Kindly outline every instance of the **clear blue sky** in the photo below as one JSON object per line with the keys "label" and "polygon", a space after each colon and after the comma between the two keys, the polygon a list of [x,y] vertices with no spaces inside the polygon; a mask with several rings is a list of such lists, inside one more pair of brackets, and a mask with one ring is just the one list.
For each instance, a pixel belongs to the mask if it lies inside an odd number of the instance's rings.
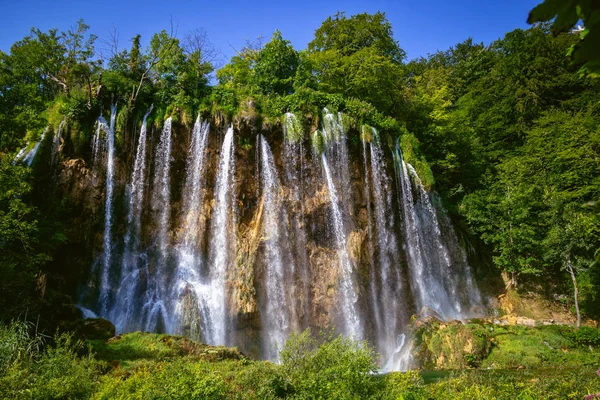
{"label": "clear blue sky", "polygon": [[226,61],[234,54],[232,48],[241,49],[246,39],[253,39],[261,35],[268,39],[276,28],[281,30],[285,38],[290,40],[296,49],[303,49],[312,38],[315,31],[323,20],[339,11],[346,11],[347,15],[365,12],[384,11],[393,27],[395,37],[411,59],[448,48],[470,37],[476,41],[488,44],[514,29],[527,27],[526,20],[529,10],[542,0],[419,0],[323,1],[311,0],[289,1],[241,1],[223,0],[219,1],[185,0],[158,1],[70,0],[56,1],[48,0],[3,0],[0,17],[0,50],[8,51],[11,44],[25,36],[33,26],[46,30],[54,27],[64,31],[75,24],[82,17],[91,27],[91,32],[106,39],[110,30],[115,26],[119,33],[121,47],[129,47],[131,38],[137,33],[142,34],[142,43],[147,45],[150,35],[163,29],[169,29],[170,16],[175,21],[179,36],[200,26],[207,31],[209,38],[223,53]]}

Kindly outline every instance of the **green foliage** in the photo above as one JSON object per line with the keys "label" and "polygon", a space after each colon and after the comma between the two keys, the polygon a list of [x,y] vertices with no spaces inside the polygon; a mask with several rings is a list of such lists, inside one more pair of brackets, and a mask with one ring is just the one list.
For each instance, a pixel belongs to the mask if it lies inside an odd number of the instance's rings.
{"label": "green foliage", "polygon": [[322,334],[314,337],[309,329],[300,334],[294,335],[289,338],[281,352],[282,368],[297,394],[294,398],[351,399],[367,398],[374,395],[378,388],[378,382],[373,380],[371,373],[376,371],[375,354],[366,343],[358,343],[349,338],[340,336],[334,338],[329,334]]}
{"label": "green foliage", "polygon": [[566,326],[553,325],[532,327],[520,326],[503,326],[477,323],[463,324],[457,322],[449,323],[441,323],[433,321],[420,326],[415,330],[416,356],[419,364],[426,369],[450,370],[478,367],[484,369],[499,369],[532,368],[536,369],[555,368],[577,368],[583,366],[587,368],[597,368],[598,351],[599,329],[588,327],[577,329]]}
{"label": "green foliage", "polygon": [[461,369],[478,367],[489,354],[491,346],[489,334],[486,328],[478,324],[468,324],[464,325],[456,322],[447,324],[433,323],[421,326],[416,332],[417,341],[420,345],[419,354],[420,363],[427,369]]}
{"label": "green foliage", "polygon": [[507,327],[494,327],[490,334],[494,342],[494,346],[488,358],[483,362],[482,367],[499,368],[516,368],[520,366],[528,368],[552,367],[556,366],[572,368],[584,365],[594,369],[598,356],[597,352],[592,352],[575,339],[578,332],[569,327],[555,326],[545,326],[530,328],[515,326]]}
{"label": "green foliage", "polygon": [[345,55],[340,51],[335,49],[312,53],[310,57],[313,73],[317,80],[319,90],[328,93],[337,93],[349,98],[358,98],[368,102],[378,109],[385,113],[394,113],[400,110],[402,99],[400,88],[402,81],[400,67],[388,58],[378,53],[377,49],[368,46],[350,55]]}
{"label": "green foliage", "polygon": [[400,137],[400,147],[402,151],[402,155],[406,163],[412,165],[415,169],[425,187],[429,189],[432,187],[435,182],[430,168],[425,158],[421,155],[419,143],[415,136],[409,134],[405,134]]}
{"label": "green foliage", "polygon": [[35,291],[35,281],[38,270],[51,259],[49,255],[51,242],[49,237],[47,243],[41,243],[42,232],[40,230],[35,208],[26,200],[32,188],[29,183],[29,168],[11,164],[9,155],[0,155],[0,185],[2,189],[0,196],[0,254],[0,290],[2,294],[0,298],[0,321],[8,321],[17,317],[30,307],[34,309],[38,301]]}
{"label": "green foliage", "polygon": [[256,82],[263,93],[270,93],[287,94],[291,92],[293,87],[293,81],[299,61],[298,53],[294,50],[289,41],[283,39],[280,31],[276,30],[271,40],[259,53],[254,67],[254,71]]}
{"label": "green foliage", "polygon": [[[377,375],[373,352],[366,346],[348,339],[324,334],[313,336],[307,331],[291,338],[281,353],[281,364],[246,360],[235,349],[217,348],[196,343],[181,337],[137,332],[118,336],[105,342],[92,341],[94,356],[68,335],[56,335],[52,345],[44,347],[39,337],[30,335],[29,326],[20,322],[8,325],[0,325],[0,394],[1,398],[22,399],[89,398],[96,399],[331,399],[426,399],[451,397],[459,399],[486,398],[511,399],[515,396],[531,399],[556,398],[581,398],[600,389],[600,380],[596,373],[597,354],[588,352],[587,343],[596,342],[598,330],[590,328],[575,331],[571,328],[556,326],[535,328],[486,326],[471,324],[461,328],[459,323],[439,328],[449,334],[462,335],[469,331],[474,339],[494,340],[493,362],[498,363],[501,358],[497,353],[501,351],[507,354],[518,351],[518,342],[531,341],[520,359],[526,363],[534,357],[545,357],[543,364],[554,368],[544,369],[506,370],[510,363],[495,366],[504,369],[429,373],[415,371]],[[583,364],[573,368],[578,359]]]}
{"label": "green foliage", "polygon": [[295,114],[284,114],[282,123],[284,124],[286,136],[285,139],[290,142],[301,142],[304,138],[304,129],[302,125],[301,121]]}
{"label": "green foliage", "polygon": [[545,22],[552,21],[552,30],[555,35],[563,32],[567,32],[573,28],[579,21],[583,21],[585,28],[581,33],[579,42],[571,47],[569,53],[573,61],[582,65],[583,70],[587,72],[589,76],[596,78],[600,77],[600,53],[597,51],[600,46],[600,6],[597,2],[576,0],[545,0],[530,11],[528,19],[528,23]]}
{"label": "green foliage", "polygon": [[12,151],[28,130],[43,128],[47,123],[43,112],[59,94],[70,96],[72,92],[77,96],[85,97],[86,104],[89,109],[93,100],[91,81],[100,66],[93,58],[95,37],[94,35],[85,36],[89,26],[80,20],[75,31],[59,32],[55,29],[46,32],[33,28],[29,36],[11,46],[10,54],[0,52],[0,151]]}
{"label": "green foliage", "polygon": [[125,379],[113,376],[107,376],[101,382],[101,388],[91,399],[120,399],[124,400],[135,399],[179,399],[183,400],[224,399],[227,388],[223,378],[210,370],[209,366],[179,360],[179,361],[141,366]]}
{"label": "green foliage", "polygon": [[344,13],[338,13],[334,16],[326,19],[315,33],[315,39],[308,44],[308,50],[312,52],[320,52],[330,50],[336,50],[341,52],[343,56],[348,56],[367,48],[373,48],[378,54],[388,58],[397,65],[405,58],[405,53],[394,39],[391,25],[387,20],[384,13],[378,12],[374,14],[358,14],[347,18]]}
{"label": "green foliage", "polygon": [[41,351],[43,344],[42,336],[31,336],[30,331],[31,327],[26,322],[15,322],[8,324],[0,323],[0,377],[12,367],[20,362],[36,357]]}
{"label": "green foliage", "polygon": [[573,340],[579,345],[584,346],[589,346],[600,347],[600,330],[598,329],[587,326],[583,326],[575,331],[573,336]]}
{"label": "green foliage", "polygon": [[[462,219],[471,231],[493,249],[494,264],[502,270],[511,273],[515,283],[518,275],[565,277],[554,281],[564,286],[570,281],[563,270],[567,254],[579,273],[584,273],[593,259],[594,250],[599,247],[594,228],[598,214],[583,205],[598,198],[598,171],[597,106],[598,96],[590,82],[577,74],[578,67],[570,64],[564,55],[576,38],[568,33],[553,38],[546,26],[537,26],[526,31],[517,29],[488,47],[467,41],[445,52],[439,52],[428,59],[417,60],[407,66],[409,83],[407,95],[411,102],[405,127],[418,139],[419,151],[426,158],[448,210]],[[585,296],[594,297],[589,286]]]}
{"label": "green foliage", "polygon": [[[255,100],[257,110],[268,117],[277,118],[286,112],[295,112],[307,115],[316,115],[325,107],[331,110],[344,111],[357,120],[377,127],[398,131],[400,124],[389,114],[398,113],[405,108],[402,86],[403,82],[401,62],[405,55],[394,39],[390,24],[383,13],[361,14],[347,18],[342,13],[325,21],[307,50],[299,53],[276,31],[271,41],[262,48],[252,44],[247,45],[225,66],[216,73],[220,83],[215,90],[226,90],[235,100],[227,103],[237,106],[250,96]],[[232,113],[228,107],[226,114]]]}
{"label": "green foliage", "polygon": [[41,261],[34,252],[35,236],[38,222],[33,218],[34,208],[25,202],[23,198],[32,189],[26,180],[29,173],[27,168],[10,164],[8,155],[3,155],[0,159],[0,183],[3,189],[0,195],[0,247],[3,255],[1,264],[3,272],[13,271],[19,266],[24,269],[32,268]]}
{"label": "green foliage", "polygon": [[0,370],[0,394],[1,398],[23,399],[89,398],[95,388],[95,382],[97,375],[95,359],[90,355],[82,356],[77,355],[83,350],[83,343],[73,340],[71,336],[64,334],[54,336],[54,345],[42,348],[39,337],[31,336],[27,331],[28,327],[21,323],[14,323],[8,326],[0,326],[0,336],[4,340],[0,351],[4,364],[4,369]]}
{"label": "green foliage", "polygon": [[389,399],[394,400],[402,399],[403,400],[411,400],[425,398],[425,393],[424,380],[418,371],[408,371],[403,373],[395,372],[387,374],[383,377],[383,385],[384,387],[381,398],[385,400]]}
{"label": "green foliage", "polygon": [[[521,371],[487,371],[483,370],[451,373],[435,382],[426,384],[418,384],[410,383],[406,385],[405,380],[388,380],[385,393],[395,393],[389,397],[384,394],[382,398],[412,400],[439,399],[457,399],[461,400],[482,399],[496,399],[501,400],[522,399],[534,400],[551,399],[580,399],[591,393],[595,395],[598,391],[600,384],[598,377],[593,369],[579,369],[532,371],[525,370]],[[411,381],[410,376],[406,380]]]}

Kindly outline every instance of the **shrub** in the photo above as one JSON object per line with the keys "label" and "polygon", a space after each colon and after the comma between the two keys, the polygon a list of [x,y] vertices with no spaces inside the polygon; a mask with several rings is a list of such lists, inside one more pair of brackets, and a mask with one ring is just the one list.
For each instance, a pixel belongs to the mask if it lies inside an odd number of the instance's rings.
{"label": "shrub", "polygon": [[573,339],[577,344],[585,346],[591,345],[592,346],[600,346],[600,330],[588,326],[584,326],[574,331],[573,335]]}
{"label": "shrub", "polygon": [[274,399],[283,398],[294,395],[294,389],[291,382],[285,375],[282,367],[269,362],[251,362],[237,374],[235,383],[237,384],[236,391],[241,387],[244,393],[243,399]]}
{"label": "shrub", "polygon": [[138,368],[132,373],[124,377],[116,374],[105,376],[101,381],[101,386],[98,392],[94,395],[93,399],[121,399],[125,400],[134,399],[146,400],[161,399],[184,400],[221,399],[226,397],[227,387],[223,378],[213,371],[211,371],[210,364],[192,362],[183,359],[172,362],[149,363]]}
{"label": "shrub", "polygon": [[42,351],[36,343],[38,339],[32,338],[23,333],[22,328],[12,326],[12,342],[20,344],[11,346],[12,350],[12,362],[0,377],[0,398],[31,399],[64,399],[89,398],[94,390],[97,373],[97,365],[92,355],[79,357],[77,353],[83,351],[83,343],[79,341],[74,341],[70,335],[66,334],[54,336],[55,344]]}
{"label": "shrub", "polygon": [[423,379],[418,371],[410,371],[403,373],[395,372],[387,374],[383,377],[384,383],[384,387],[382,399],[388,399],[392,400],[400,399],[405,400],[420,399],[424,394],[424,389],[423,387],[424,383]]}
{"label": "shrub", "polygon": [[9,325],[0,323],[0,376],[4,373],[14,364],[26,359],[34,358],[40,351],[43,344],[41,336],[30,336],[28,323],[22,322],[14,322]]}
{"label": "shrub", "polygon": [[294,398],[347,399],[361,399],[368,398],[376,394],[381,385],[381,381],[373,378],[373,373],[377,371],[375,352],[364,342],[359,342],[343,336],[334,337],[330,334],[320,334],[314,337],[309,329],[300,334],[292,335],[286,343],[280,354],[283,370],[295,390]]}

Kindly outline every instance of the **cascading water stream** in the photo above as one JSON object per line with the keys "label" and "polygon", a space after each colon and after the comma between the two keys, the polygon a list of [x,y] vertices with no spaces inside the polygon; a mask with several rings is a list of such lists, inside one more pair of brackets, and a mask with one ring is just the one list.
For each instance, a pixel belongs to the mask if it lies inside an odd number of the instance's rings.
{"label": "cascading water stream", "polygon": [[370,171],[368,162],[367,149],[368,144],[363,134],[363,138],[362,142],[363,146],[363,169],[365,178],[364,197],[365,195],[367,218],[367,248],[369,260],[370,274],[370,305],[376,332],[382,331],[384,322],[382,318],[381,311],[379,304],[378,289],[378,281],[376,272],[375,253],[373,242],[374,232],[372,216],[371,195],[370,181],[372,178]]}
{"label": "cascading water stream", "polygon": [[195,123],[192,134],[192,139],[190,145],[186,175],[186,184],[184,188],[183,199],[183,248],[189,251],[196,251],[199,234],[198,228],[200,213],[200,207],[203,201],[203,190],[205,183],[203,177],[206,160],[206,149],[210,127],[209,123],[205,121],[201,121],[199,116]]}
{"label": "cascading water stream", "polygon": [[137,243],[131,243],[132,240],[137,241],[140,233],[145,187],[146,151],[147,131],[146,120],[152,109],[152,105],[144,116],[138,141],[135,160],[130,182],[129,189],[128,228],[125,238],[126,249],[131,250],[132,245],[135,249]]}
{"label": "cascading water stream", "polygon": [[[14,158],[17,162],[21,156],[22,158],[22,163],[30,167],[31,167],[36,157],[41,144],[44,140],[48,129],[47,127],[43,132],[38,142],[34,146],[31,150],[29,150],[23,157],[24,151],[20,151],[18,155]],[[24,149],[26,152],[27,146]]]}
{"label": "cascading water stream", "polygon": [[161,133],[160,140],[156,153],[154,172],[155,175],[153,204],[154,208],[158,215],[158,243],[161,254],[163,258],[167,258],[167,248],[169,244],[169,237],[168,233],[169,227],[170,205],[170,172],[172,119],[170,116],[165,122]]}
{"label": "cascading water stream", "polygon": [[197,315],[206,313],[206,295],[208,288],[202,281],[202,267],[204,261],[198,250],[199,242],[204,225],[200,220],[204,197],[205,182],[204,177],[207,156],[206,152],[210,127],[209,122],[201,121],[198,116],[193,128],[188,155],[186,173],[186,182],[183,190],[182,227],[182,238],[178,248],[178,261],[172,297],[176,302],[175,309],[179,326],[190,326],[190,334],[202,338],[202,334],[208,330],[208,325],[202,329],[198,328],[203,322]]}
{"label": "cascading water stream", "polygon": [[152,258],[156,267],[151,270],[148,265],[149,260],[144,258],[144,274],[146,278],[146,287],[142,296],[141,318],[145,330],[157,330],[173,332],[169,310],[167,284],[169,272],[168,268],[170,243],[169,231],[170,223],[170,194],[171,184],[170,177],[172,137],[172,118],[168,117],[164,122],[156,152],[154,167],[153,195],[151,201],[153,211],[158,223],[156,235],[158,254]]}
{"label": "cascading water stream", "polygon": [[63,119],[60,123],[57,129],[54,134],[52,142],[51,153],[51,166],[53,167],[57,165],[58,161],[58,155],[60,148],[62,137],[62,132],[66,123],[66,119]]}
{"label": "cascading water stream", "polygon": [[261,177],[263,192],[264,211],[263,234],[265,243],[266,289],[266,311],[263,316],[263,323],[265,327],[264,348],[264,353],[267,359],[278,359],[278,351],[282,349],[289,332],[290,324],[289,318],[292,313],[291,307],[287,300],[286,289],[286,283],[293,274],[293,263],[284,263],[282,251],[282,245],[288,241],[285,229],[287,221],[281,208],[281,200],[279,195],[280,185],[271,151],[264,137],[260,134],[261,162]]}
{"label": "cascading water stream", "polygon": [[146,177],[145,171],[146,167],[147,118],[152,110],[152,105],[144,116],[141,128],[131,177],[127,192],[128,201],[127,228],[124,238],[124,249],[121,266],[120,282],[114,305],[111,310],[110,315],[115,324],[117,332],[121,332],[141,327],[139,321],[141,317],[138,315],[140,299],[144,299],[145,295],[144,290],[149,272],[147,266],[147,255],[139,253],[139,238],[141,227],[141,221],[143,209]]}
{"label": "cascading water stream", "polygon": [[22,159],[25,155],[27,151],[28,145],[28,143],[26,143],[26,145],[18,151],[11,164],[14,165],[18,162],[22,160]]}
{"label": "cascading water stream", "polygon": [[[103,143],[102,132],[106,131],[105,127],[107,126],[105,119],[102,117],[100,117],[97,122],[97,126],[94,135],[92,139],[92,165],[94,170],[98,168],[99,163],[101,154],[103,147]],[[100,121],[104,124],[101,129]]]}
{"label": "cascading water stream", "polygon": [[[437,267],[430,272],[438,282],[442,284],[447,299],[438,313],[445,319],[465,319],[469,314],[469,310],[465,310],[464,306],[481,305],[481,298],[478,289],[473,285],[470,268],[454,234],[453,230],[449,229],[451,234],[445,238],[442,235],[438,214],[431,201],[430,197],[416,171],[410,164],[406,164],[409,173],[413,178],[415,184],[419,191],[417,205],[420,228],[429,232],[423,232],[423,236],[428,233],[429,242],[425,242],[430,256],[430,264]],[[453,257],[451,249],[458,253],[458,257]],[[463,293],[458,292],[461,288],[465,289]]]}
{"label": "cascading water stream", "polygon": [[401,190],[401,212],[403,216],[405,247],[409,264],[409,269],[413,291],[418,295],[416,301],[419,308],[426,306],[434,310],[440,309],[441,305],[437,298],[434,298],[435,294],[429,292],[433,290],[442,291],[442,289],[437,282],[431,281],[430,277],[426,272],[427,267],[422,244],[421,231],[418,226],[418,220],[414,206],[414,202],[411,183],[407,170],[406,164],[402,157],[402,152],[397,144],[395,151],[396,161],[396,173],[399,186]]}
{"label": "cascading water stream", "polygon": [[110,276],[112,259],[112,239],[113,209],[114,169],[114,131],[116,119],[116,105],[111,106],[110,126],[107,126],[106,122],[101,116],[98,121],[98,126],[97,135],[100,136],[100,130],[104,130],[106,137],[107,154],[106,165],[106,185],[104,239],[103,242],[104,246],[103,255],[103,268],[101,274],[101,283],[100,306],[102,315],[107,315],[110,300],[109,295],[111,289],[109,280]]}
{"label": "cascading water stream", "polygon": [[321,158],[329,193],[333,220],[334,234],[338,251],[338,260],[341,274],[340,281],[340,289],[342,316],[345,326],[345,333],[353,338],[358,340],[362,338],[362,326],[357,307],[358,296],[355,288],[353,267],[347,250],[345,232],[342,216],[339,206],[339,201],[326,155],[322,153]]}
{"label": "cascading water stream", "polygon": [[[405,245],[409,266],[409,274],[413,291],[417,296],[416,302],[419,309],[422,313],[433,313],[445,320],[466,318],[468,314],[463,308],[464,303],[470,306],[477,306],[481,304],[481,298],[477,289],[472,283],[471,273],[465,258],[458,261],[452,258],[447,246],[459,248],[455,235],[450,236],[450,241],[442,237],[436,211],[432,205],[428,194],[413,167],[403,160],[401,150],[397,144],[395,152],[397,181],[402,194],[401,210],[404,220]],[[413,193],[411,178],[412,175],[418,194]],[[467,293],[463,295],[457,292],[460,287],[466,288]]]}
{"label": "cascading water stream", "polygon": [[372,128],[372,139],[369,145],[371,169],[371,184],[373,196],[373,205],[374,227],[373,241],[375,246],[375,263],[378,273],[377,280],[379,284],[376,291],[379,304],[377,308],[381,314],[379,319],[386,322],[378,327],[376,338],[378,350],[385,361],[392,358],[397,350],[399,336],[404,328],[405,320],[403,303],[405,296],[402,286],[402,277],[400,271],[401,259],[400,248],[394,222],[394,212],[392,198],[391,181],[387,174],[384,162],[384,156],[377,131]]}
{"label": "cascading water stream", "polygon": [[290,215],[290,224],[289,235],[291,236],[290,245],[293,249],[295,271],[297,276],[291,289],[292,295],[292,308],[294,312],[294,317],[292,322],[294,329],[298,330],[307,325],[310,313],[310,273],[307,252],[307,243],[305,223],[304,201],[304,165],[306,157],[302,143],[304,133],[300,124],[295,115],[291,113],[286,113],[283,127],[284,135],[284,172],[283,177],[284,185],[291,190]]}
{"label": "cascading water stream", "polygon": [[[358,340],[363,339],[363,322],[358,307],[358,290],[356,286],[354,267],[347,248],[346,228],[344,221],[344,215],[352,216],[352,200],[350,184],[349,165],[346,137],[343,127],[339,120],[340,115],[336,116],[324,108],[321,136],[325,147],[320,157],[329,193],[331,207],[334,235],[338,253],[338,259],[340,270],[340,281],[339,285],[341,310],[344,323],[344,333]],[[337,190],[334,183],[336,177],[341,190]],[[335,165],[335,177],[331,170],[330,165]]]}
{"label": "cascading water stream", "polygon": [[228,343],[227,330],[227,309],[226,304],[227,296],[226,279],[231,255],[235,253],[236,227],[235,195],[234,191],[235,181],[235,166],[234,139],[233,127],[229,127],[225,136],[221,151],[215,190],[215,203],[210,231],[209,261],[210,265],[208,286],[202,295],[206,300],[206,309],[207,315],[202,316],[204,327],[204,336],[207,343],[222,345]]}

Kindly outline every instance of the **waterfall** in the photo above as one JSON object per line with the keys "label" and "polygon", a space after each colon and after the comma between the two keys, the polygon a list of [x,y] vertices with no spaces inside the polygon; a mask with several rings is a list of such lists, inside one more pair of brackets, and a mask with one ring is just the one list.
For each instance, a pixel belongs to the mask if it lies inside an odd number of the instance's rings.
{"label": "waterfall", "polygon": [[[422,237],[428,237],[429,241],[424,241],[430,259],[429,263],[435,267],[428,270],[445,289],[441,294],[447,297],[439,301],[442,305],[437,312],[445,319],[463,319],[469,317],[470,311],[463,306],[478,306],[482,303],[478,289],[473,285],[470,267],[466,261],[466,256],[460,247],[454,232],[450,227],[449,234],[443,237],[437,211],[431,202],[430,195],[426,190],[414,168],[408,163],[407,168],[412,176],[419,191],[417,205],[419,220],[419,226],[423,231]],[[458,292],[463,287],[464,292]],[[445,213],[440,213],[445,216]]]}
{"label": "waterfall", "polygon": [[[307,138],[298,117],[288,112],[282,121],[283,135],[269,143],[263,135],[236,137],[232,125],[218,144],[211,136],[209,122],[197,118],[189,136],[173,130],[171,118],[152,136],[146,122],[152,107],[143,118],[125,188],[123,221],[117,221],[117,171],[115,148],[116,107],[111,108],[110,123],[99,117],[92,141],[92,186],[96,193],[106,191],[102,257],[97,256],[89,287],[99,287],[99,292],[89,292],[94,298],[82,296],[82,305],[112,321],[119,333],[140,330],[186,335],[212,345],[237,345],[246,353],[275,361],[289,334],[311,327],[335,327],[338,332],[359,340],[366,339],[379,351],[384,372],[409,368],[413,343],[408,318],[416,312],[446,320],[480,316],[482,300],[450,220],[435,193],[426,188],[415,169],[403,158],[399,145],[389,148],[384,134],[364,125],[360,131],[362,142],[357,142],[355,127],[347,117],[324,109],[318,130]],[[60,124],[53,140],[52,158],[57,157],[64,123]],[[175,140],[186,137],[186,154],[176,154],[183,144]],[[250,149],[255,146],[256,160]]]}
{"label": "waterfall", "polygon": [[365,137],[365,132],[362,133],[363,157],[363,168],[365,180],[364,195],[366,204],[367,220],[367,250],[369,259],[370,275],[370,299],[371,313],[373,317],[373,321],[376,333],[383,330],[384,324],[379,303],[378,288],[379,283],[377,273],[375,259],[375,252],[373,244],[374,231],[372,214],[371,197],[371,186],[370,182],[372,175],[369,168],[367,152],[368,143]]}
{"label": "waterfall", "polygon": [[43,132],[40,138],[31,149],[27,151],[28,146],[26,146],[20,150],[15,158],[14,157],[13,164],[19,161],[28,166],[31,167],[35,159],[40,147],[41,143],[43,142],[48,129],[47,127]]}
{"label": "waterfall", "polygon": [[284,151],[283,155],[284,167],[283,181],[285,186],[291,190],[290,207],[290,227],[289,231],[291,252],[294,258],[295,276],[293,287],[289,289],[292,299],[292,309],[294,313],[292,324],[294,329],[299,330],[303,327],[308,325],[310,313],[310,277],[309,262],[307,254],[307,245],[304,206],[304,180],[306,156],[302,142],[304,135],[301,124],[293,113],[286,113],[283,126],[284,140]]}
{"label": "waterfall", "polygon": [[161,255],[164,260],[167,256],[167,247],[169,243],[169,237],[168,233],[169,227],[170,203],[170,171],[171,149],[171,141],[172,119],[170,116],[164,123],[156,153],[154,172],[155,178],[153,190],[154,194],[153,201],[153,206],[158,215],[158,243]]}
{"label": "waterfall", "polygon": [[343,318],[345,325],[345,333],[357,339],[362,339],[361,323],[357,308],[357,304],[358,297],[353,280],[353,268],[347,248],[346,243],[345,230],[339,205],[338,197],[325,153],[321,155],[322,163],[326,178],[330,198],[333,221],[334,234],[338,251],[338,259],[341,273],[340,284],[340,290]]}
{"label": "waterfall", "polygon": [[[338,260],[340,271],[339,287],[342,316],[344,323],[344,333],[357,339],[363,339],[363,325],[358,307],[358,297],[353,264],[348,251],[346,233],[347,227],[344,222],[344,215],[351,216],[352,212],[351,202],[352,202],[350,183],[348,155],[345,132],[341,123],[340,115],[336,116],[324,108],[321,136],[326,147],[321,154],[321,160],[330,199],[334,236],[338,254]],[[339,193],[335,186],[329,158],[334,166],[337,180],[341,189]]]}
{"label": "waterfall", "polygon": [[[437,213],[432,204],[429,195],[413,167],[403,160],[401,149],[396,145],[396,173],[399,187],[401,191],[401,211],[404,221],[405,247],[409,264],[409,274],[413,291],[417,295],[416,302],[421,313],[433,313],[445,320],[466,318],[470,310],[464,310],[463,305],[478,306],[481,302],[479,292],[472,282],[470,268],[463,253],[462,260],[452,256],[449,247],[454,248],[458,255],[462,252],[453,233],[444,238],[441,231]],[[465,294],[457,292],[461,287],[467,289]],[[413,183],[417,191],[413,193]]]}
{"label": "waterfall", "polygon": [[100,157],[103,146],[103,138],[102,136],[106,130],[106,126],[107,126],[106,122],[103,117],[100,117],[97,122],[97,126],[94,135],[92,139],[92,167],[95,171],[99,165]]}
{"label": "waterfall", "polygon": [[[146,150],[147,132],[146,120],[152,109],[152,105],[144,116],[140,132],[133,169],[129,186],[129,204],[127,222],[128,220],[128,229],[125,238],[126,250],[136,250],[130,247],[136,247],[141,227],[141,217],[143,209],[143,204],[145,188]],[[136,243],[131,244],[131,240],[135,240]]]}
{"label": "waterfall", "polygon": [[116,118],[116,105],[111,106],[110,126],[107,126],[106,122],[101,116],[98,121],[97,137],[100,137],[100,131],[104,131],[107,149],[106,170],[105,217],[103,244],[103,268],[101,274],[101,283],[100,306],[102,315],[106,315],[108,310],[109,305],[110,281],[109,283],[112,258],[112,239],[113,209],[114,166],[114,133]]}
{"label": "waterfall", "polygon": [[228,344],[227,334],[226,279],[231,260],[230,255],[235,254],[236,228],[235,195],[234,191],[235,181],[235,159],[233,135],[233,126],[227,130],[222,146],[215,188],[215,203],[210,231],[209,262],[210,262],[209,285],[202,295],[206,298],[206,306],[207,315],[203,315],[203,321],[206,341],[211,344]]}
{"label": "waterfall", "polygon": [[140,300],[144,298],[144,289],[149,272],[144,261],[146,257],[139,254],[139,241],[145,189],[145,184],[147,128],[146,120],[152,109],[152,105],[144,115],[137,146],[133,169],[131,175],[130,182],[127,188],[128,201],[127,228],[124,238],[124,252],[121,265],[120,282],[114,305],[110,313],[118,333],[131,329],[140,328],[139,311]]}
{"label": "waterfall", "polygon": [[13,160],[11,164],[14,165],[18,162],[22,160],[26,153],[28,148],[28,141],[25,146],[19,150],[15,157],[14,156]]}
{"label": "waterfall", "polygon": [[403,333],[397,336],[397,345],[393,352],[392,356],[385,361],[382,366],[381,371],[385,373],[395,371],[407,371],[411,367],[413,343],[408,338],[407,334]]}
{"label": "waterfall", "polygon": [[56,166],[58,159],[58,155],[60,148],[62,137],[62,131],[66,123],[66,119],[63,119],[60,123],[57,129],[54,134],[52,142],[51,153],[51,166]]}
{"label": "waterfall", "polygon": [[187,163],[186,176],[186,182],[183,195],[183,248],[191,251],[195,250],[199,236],[198,225],[203,197],[203,192],[204,183],[203,176],[206,159],[206,150],[208,135],[210,128],[209,122],[203,121],[201,123],[199,116],[194,124]]}
{"label": "waterfall", "polygon": [[366,186],[372,190],[372,207],[370,205],[371,199],[367,200],[369,214],[372,208],[374,223],[369,222],[369,227],[373,251],[374,265],[377,271],[373,278],[378,284],[370,288],[376,292],[371,298],[375,298],[376,304],[373,308],[380,315],[375,314],[375,321],[377,328],[376,343],[383,360],[390,360],[396,352],[398,338],[407,321],[404,312],[406,306],[405,301],[405,294],[402,287],[402,277],[400,269],[401,261],[400,247],[395,226],[391,182],[386,170],[383,151],[377,130],[371,127],[371,140],[369,147],[371,169],[370,184]]}
{"label": "waterfall", "polygon": [[[151,203],[158,225],[156,229],[156,237],[158,253],[147,254],[146,252],[141,254],[141,267],[132,273],[130,279],[143,280],[145,284],[138,291],[139,301],[142,305],[140,321],[144,330],[163,331],[172,332],[170,305],[166,303],[169,299],[166,295],[168,282],[169,248],[170,243],[169,234],[171,205],[170,200],[170,175],[172,131],[172,120],[170,116],[165,120],[156,150],[153,172],[154,176]],[[137,285],[134,281],[131,285]]]}
{"label": "waterfall", "polygon": [[[208,122],[200,120],[199,115],[195,122],[188,152],[185,185],[183,191],[183,204],[181,221],[182,231],[182,238],[178,248],[178,262],[175,280],[173,297],[177,303],[175,309],[179,321],[178,325],[189,325],[192,332],[196,331],[201,323],[198,319],[198,314],[202,314],[202,310],[206,310],[206,297],[203,293],[206,288],[201,279],[201,267],[204,261],[199,254],[198,247],[204,225],[200,221],[204,199],[204,193],[205,183],[204,176],[207,159],[206,151],[210,126]],[[199,331],[195,336],[202,338]]]}
{"label": "waterfall", "polygon": [[288,243],[286,232],[287,219],[281,207],[280,185],[271,151],[264,137],[260,134],[261,158],[261,179],[263,191],[264,213],[263,232],[265,251],[266,285],[266,309],[262,314],[265,337],[263,339],[265,344],[263,350],[267,359],[277,359],[279,350],[281,350],[287,337],[290,326],[289,316],[293,313],[287,300],[286,285],[290,283],[289,277],[293,277],[293,260],[284,263],[282,244]]}

